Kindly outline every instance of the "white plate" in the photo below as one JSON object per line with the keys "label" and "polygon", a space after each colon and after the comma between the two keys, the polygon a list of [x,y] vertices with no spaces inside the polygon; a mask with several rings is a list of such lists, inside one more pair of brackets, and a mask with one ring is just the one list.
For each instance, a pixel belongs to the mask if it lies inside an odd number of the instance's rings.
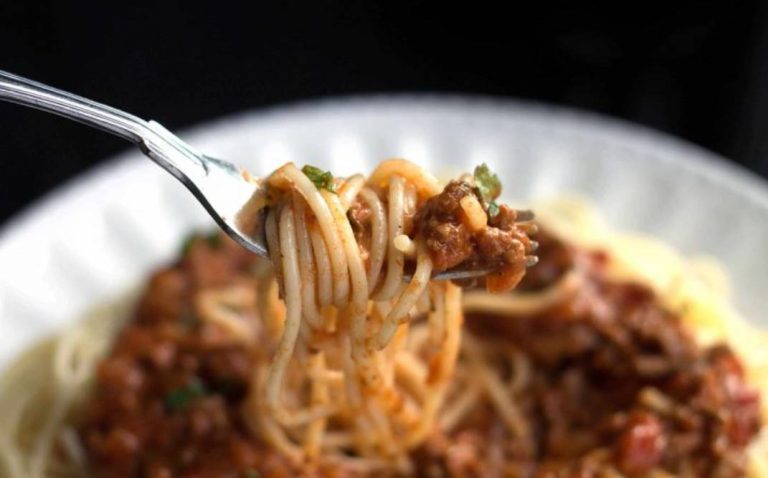
{"label": "white plate", "polygon": [[[201,150],[263,173],[287,161],[319,165],[341,175],[357,171],[370,171],[376,160],[403,155],[438,173],[466,169],[485,161],[502,176],[507,196],[525,200],[561,192],[582,194],[592,199],[615,226],[656,234],[688,254],[711,253],[726,263],[734,281],[737,306],[753,320],[768,325],[763,312],[768,310],[768,276],[764,254],[768,248],[768,188],[761,180],[700,149],[646,129],[579,112],[509,101],[448,97],[386,96],[304,104],[263,112],[248,113],[198,127],[183,137]],[[125,154],[53,192],[0,230],[0,367],[30,341],[77,318],[83,311],[134,286],[153,268],[174,256],[183,236],[192,229],[211,227],[212,223],[180,184],[136,152]]]}

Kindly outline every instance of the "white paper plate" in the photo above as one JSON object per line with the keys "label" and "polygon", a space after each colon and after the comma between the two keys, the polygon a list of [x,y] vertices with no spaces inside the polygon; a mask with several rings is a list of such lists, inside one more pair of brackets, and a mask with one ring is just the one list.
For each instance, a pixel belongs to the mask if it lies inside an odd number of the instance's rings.
{"label": "white paper plate", "polygon": [[[764,312],[768,310],[768,275],[764,253],[768,248],[768,188],[763,181],[698,148],[643,128],[579,112],[501,100],[416,96],[385,96],[313,103],[239,115],[199,127],[184,136],[193,146],[262,174],[287,161],[320,165],[340,175],[370,170],[376,161],[393,155],[409,158],[436,172],[468,169],[484,161],[501,175],[507,195],[523,201],[560,192],[581,194],[593,200],[614,226],[656,234],[688,254],[711,254],[725,262],[733,278],[737,306],[752,320],[768,325]],[[121,156],[57,190],[5,226],[0,237],[0,367],[30,341],[77,318],[83,311],[132,287],[153,268],[174,255],[183,236],[192,229],[212,227],[212,223],[180,184],[135,151]]]}

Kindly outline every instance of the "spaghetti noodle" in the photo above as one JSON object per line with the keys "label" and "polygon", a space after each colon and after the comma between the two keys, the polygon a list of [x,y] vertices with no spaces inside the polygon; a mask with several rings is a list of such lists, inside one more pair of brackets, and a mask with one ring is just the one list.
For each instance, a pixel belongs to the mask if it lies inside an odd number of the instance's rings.
{"label": "spaghetti noodle", "polygon": [[[553,477],[589,471],[607,476],[705,476],[717,472],[752,478],[766,477],[766,436],[754,428],[768,411],[753,390],[768,393],[767,337],[738,318],[721,292],[722,277],[671,254],[653,241],[617,234],[602,225],[590,209],[574,199],[536,206],[548,234],[540,234],[542,263],[528,273],[520,291],[494,296],[475,288],[462,294],[455,284],[428,281],[417,291],[413,282],[456,260],[480,262],[433,233],[441,224],[451,224],[456,215],[429,212],[428,203],[441,192],[408,163],[386,163],[370,177],[315,181],[298,169],[282,169],[267,180],[272,190],[263,198],[273,265],[253,259],[229,241],[195,239],[178,263],[154,275],[127,325],[122,326],[126,307],[109,310],[29,352],[10,368],[0,384],[0,430],[0,465],[9,476],[169,476],[188,472],[201,476],[378,476],[404,475],[489,476],[495,473]],[[661,379],[667,366],[699,386],[678,392]],[[466,212],[466,228],[476,232],[476,205],[464,196],[448,201]],[[477,197],[489,225],[503,225],[506,212],[490,217],[489,204]],[[720,436],[717,454],[707,443]],[[294,183],[311,179],[306,191]],[[692,434],[679,433],[682,422]],[[635,436],[656,437],[639,443]],[[728,343],[736,353],[720,348]]]}
{"label": "spaghetti noodle", "polygon": [[[466,176],[442,189],[431,175],[405,160],[384,161],[367,180],[358,175],[334,182],[325,175],[321,184],[309,173],[287,163],[265,180],[264,195],[254,200],[265,204],[267,241],[277,282],[286,305],[286,317],[273,360],[266,370],[256,369],[258,387],[254,387],[246,411],[253,430],[286,455],[299,462],[318,454],[326,433],[344,446],[324,446],[325,459],[344,459],[352,449],[359,457],[390,461],[408,471],[407,451],[422,442],[433,427],[458,355],[461,321],[459,288],[448,282],[430,282],[431,274],[464,264],[473,267],[499,269],[488,278],[488,288],[499,291],[512,288],[522,278],[533,245],[525,232],[529,226],[516,223],[516,212],[503,206],[489,223],[488,206],[499,192],[483,197],[474,177]],[[409,340],[412,319],[425,313],[428,340],[415,347]],[[404,276],[407,262],[415,262],[411,280],[406,283]],[[295,368],[288,365],[296,358],[304,362]],[[329,374],[342,380],[327,381]]]}

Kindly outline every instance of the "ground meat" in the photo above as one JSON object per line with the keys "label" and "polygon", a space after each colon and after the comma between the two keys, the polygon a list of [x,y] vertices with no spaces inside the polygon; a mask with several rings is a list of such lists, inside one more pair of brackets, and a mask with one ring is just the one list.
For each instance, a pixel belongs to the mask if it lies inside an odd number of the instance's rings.
{"label": "ground meat", "polygon": [[[449,435],[438,430],[413,453],[418,477],[467,477],[512,476],[539,478],[592,478],[616,469],[631,477],[639,477],[655,467],[677,475],[684,467],[697,477],[744,477],[745,450],[760,428],[760,399],[758,392],[746,382],[740,359],[726,345],[700,349],[675,314],[661,308],[652,291],[639,285],[609,281],[601,272],[607,256],[567,247],[546,233],[540,234],[542,263],[533,268],[520,287],[538,291],[560,278],[571,266],[583,269],[589,281],[574,296],[536,315],[519,317],[467,316],[468,332],[485,341],[487,347],[517,348],[531,364],[531,374],[524,387],[513,395],[532,434],[512,437],[489,403],[482,403]],[[297,471],[285,458],[249,433],[241,415],[242,401],[247,394],[254,355],[262,351],[233,341],[228,334],[196,317],[192,297],[198,291],[234,284],[254,284],[251,275],[254,259],[230,241],[196,238],[179,262],[153,275],[132,317],[97,370],[94,387],[79,429],[94,477],[204,478],[225,477],[239,478],[299,476]],[[320,477],[356,476],[329,464],[317,472]],[[508,379],[511,371],[500,365],[496,371]],[[362,211],[357,211],[359,220],[366,221]],[[503,215],[498,224],[511,219]]]}
{"label": "ground meat", "polygon": [[665,435],[660,421],[655,414],[644,412],[637,412],[628,419],[619,436],[615,451],[617,467],[623,472],[629,475],[641,475],[649,472],[660,465],[666,443]]}
{"label": "ground meat", "polygon": [[357,197],[352,203],[347,213],[347,216],[351,226],[363,261],[367,270],[370,266],[370,252],[367,247],[371,240],[367,233],[370,229],[371,216],[372,214],[370,208],[362,201]]}
{"label": "ground meat", "polygon": [[365,242],[365,238],[364,234],[371,218],[371,210],[367,205],[358,198],[356,198],[352,203],[347,213],[347,216],[356,238],[358,244]]}
{"label": "ground meat", "polygon": [[178,263],[155,274],[151,279],[136,309],[134,317],[118,337],[108,357],[98,366],[95,385],[80,431],[94,475],[98,477],[196,477],[246,477],[249,472],[259,470],[262,477],[287,477],[295,475],[286,460],[249,435],[240,416],[240,405],[247,391],[253,355],[246,347],[230,340],[221,330],[199,321],[191,307],[193,293],[206,288],[249,279],[248,271],[254,260],[229,240],[197,238],[188,245],[188,251]]}
{"label": "ground meat", "polygon": [[457,266],[470,258],[473,253],[472,241],[472,237],[467,227],[463,224],[445,223],[438,223],[430,231],[426,243],[432,257],[434,266],[436,271],[442,271]]}
{"label": "ground meat", "polygon": [[469,183],[461,181],[452,181],[447,185],[442,193],[429,199],[419,211],[414,219],[414,236],[423,239],[432,260],[436,273],[462,265],[471,268],[485,269],[496,271],[488,276],[486,284],[491,291],[505,291],[514,287],[521,280],[526,268],[526,254],[531,252],[531,243],[525,231],[516,222],[517,218],[514,210],[505,205],[500,205],[494,215],[488,214],[487,227],[478,231],[473,231],[461,205],[461,199],[471,195],[482,201]]}
{"label": "ground meat", "polygon": [[434,266],[437,271],[445,270],[456,266],[470,258],[474,250],[471,233],[460,216],[461,212],[460,200],[467,195],[474,194],[470,185],[465,182],[453,181],[447,185],[442,193],[429,199],[418,213],[415,222],[415,235],[423,237],[432,258]]}
{"label": "ground meat", "polygon": [[[528,358],[532,370],[526,386],[514,397],[534,437],[514,437],[499,428],[490,403],[483,404],[451,435],[437,435],[416,454],[423,466],[449,476],[519,476],[543,478],[606,476],[610,469],[632,477],[640,477],[658,468],[674,475],[690,470],[696,477],[745,477],[745,448],[760,430],[760,395],[746,382],[743,369],[737,356],[725,345],[701,349],[676,315],[661,307],[652,291],[640,285],[607,280],[601,271],[606,259],[604,254],[589,253],[565,246],[543,233],[541,253],[543,272],[537,272],[535,266],[521,286],[535,291],[560,278],[567,266],[583,268],[588,281],[574,296],[536,315],[516,317],[470,316],[466,319],[472,333],[487,340],[488,347],[515,347]],[[455,444],[461,442],[461,470],[455,473]]]}

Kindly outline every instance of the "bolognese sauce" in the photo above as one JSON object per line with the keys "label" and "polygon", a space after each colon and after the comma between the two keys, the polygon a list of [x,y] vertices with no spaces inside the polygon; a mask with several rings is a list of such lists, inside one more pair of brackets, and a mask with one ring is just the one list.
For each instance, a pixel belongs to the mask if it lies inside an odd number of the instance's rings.
{"label": "bolognese sauce", "polygon": [[728,346],[699,347],[677,316],[661,307],[652,290],[634,283],[614,282],[603,275],[604,253],[588,253],[566,245],[545,234],[539,234],[541,263],[522,281],[521,290],[539,290],[556,281],[572,267],[582,267],[588,280],[565,300],[531,316],[468,315],[466,320],[471,332],[491,351],[494,347],[516,348],[529,364],[529,377],[514,397],[530,434],[516,437],[501,428],[489,405],[478,407],[460,427],[448,436],[437,434],[420,450],[421,467],[435,471],[432,476],[512,476],[588,478],[619,472],[628,477],[646,476],[651,470],[676,476],[717,477],[745,477],[746,447],[761,429],[760,397],[756,389],[747,384],[741,362]]}
{"label": "bolognese sauce", "polygon": [[[508,390],[523,412],[527,434],[518,437],[503,427],[487,402],[477,406],[449,433],[436,429],[412,455],[416,476],[598,477],[610,469],[631,477],[640,477],[652,470],[703,477],[744,477],[745,449],[760,428],[760,395],[746,381],[740,360],[727,346],[699,347],[676,315],[660,306],[652,290],[638,284],[611,281],[602,272],[606,256],[575,249],[545,234],[539,234],[541,261],[520,284],[525,291],[543,290],[576,266],[585,271],[588,281],[565,300],[531,316],[467,315],[468,333],[482,345],[492,364],[495,348],[515,348],[528,363],[528,375],[521,388]],[[199,321],[196,299],[200,294],[238,285],[255,290],[254,259],[227,239],[198,237],[191,241],[181,260],[153,275],[133,315],[98,368],[93,392],[80,428],[91,468],[98,477],[295,477],[301,471],[285,457],[249,432],[241,413],[254,360],[263,353],[258,344],[234,340],[223,326]],[[237,304],[247,326],[257,326],[255,296]],[[313,472],[318,476],[355,476],[354,470],[322,463]],[[445,251],[446,265],[460,255],[436,236],[436,251]],[[442,213],[433,210],[420,221],[444,220]],[[499,373],[512,373],[498,362]],[[464,190],[459,184],[450,191]]]}
{"label": "bolognese sauce", "polygon": [[[233,340],[221,327],[200,321],[194,306],[196,294],[238,282],[252,288],[257,287],[248,270],[255,265],[253,257],[228,239],[214,235],[210,238],[194,237],[185,248],[185,254],[177,263],[153,274],[130,321],[116,340],[109,355],[97,368],[95,387],[80,431],[95,477],[248,477],[250,471],[262,470],[262,476],[293,476],[287,461],[246,432],[239,410],[246,393],[254,355],[252,347]],[[255,318],[253,309],[245,312]]]}
{"label": "bolognese sauce", "polygon": [[437,272],[460,266],[471,270],[475,269],[491,271],[484,279],[489,292],[504,292],[513,289],[520,281],[525,273],[530,252],[536,247],[528,235],[532,227],[518,224],[524,217],[507,205],[483,204],[484,200],[477,191],[477,187],[466,181],[451,181],[441,193],[429,199],[415,217],[415,236],[424,238],[426,246]]}

